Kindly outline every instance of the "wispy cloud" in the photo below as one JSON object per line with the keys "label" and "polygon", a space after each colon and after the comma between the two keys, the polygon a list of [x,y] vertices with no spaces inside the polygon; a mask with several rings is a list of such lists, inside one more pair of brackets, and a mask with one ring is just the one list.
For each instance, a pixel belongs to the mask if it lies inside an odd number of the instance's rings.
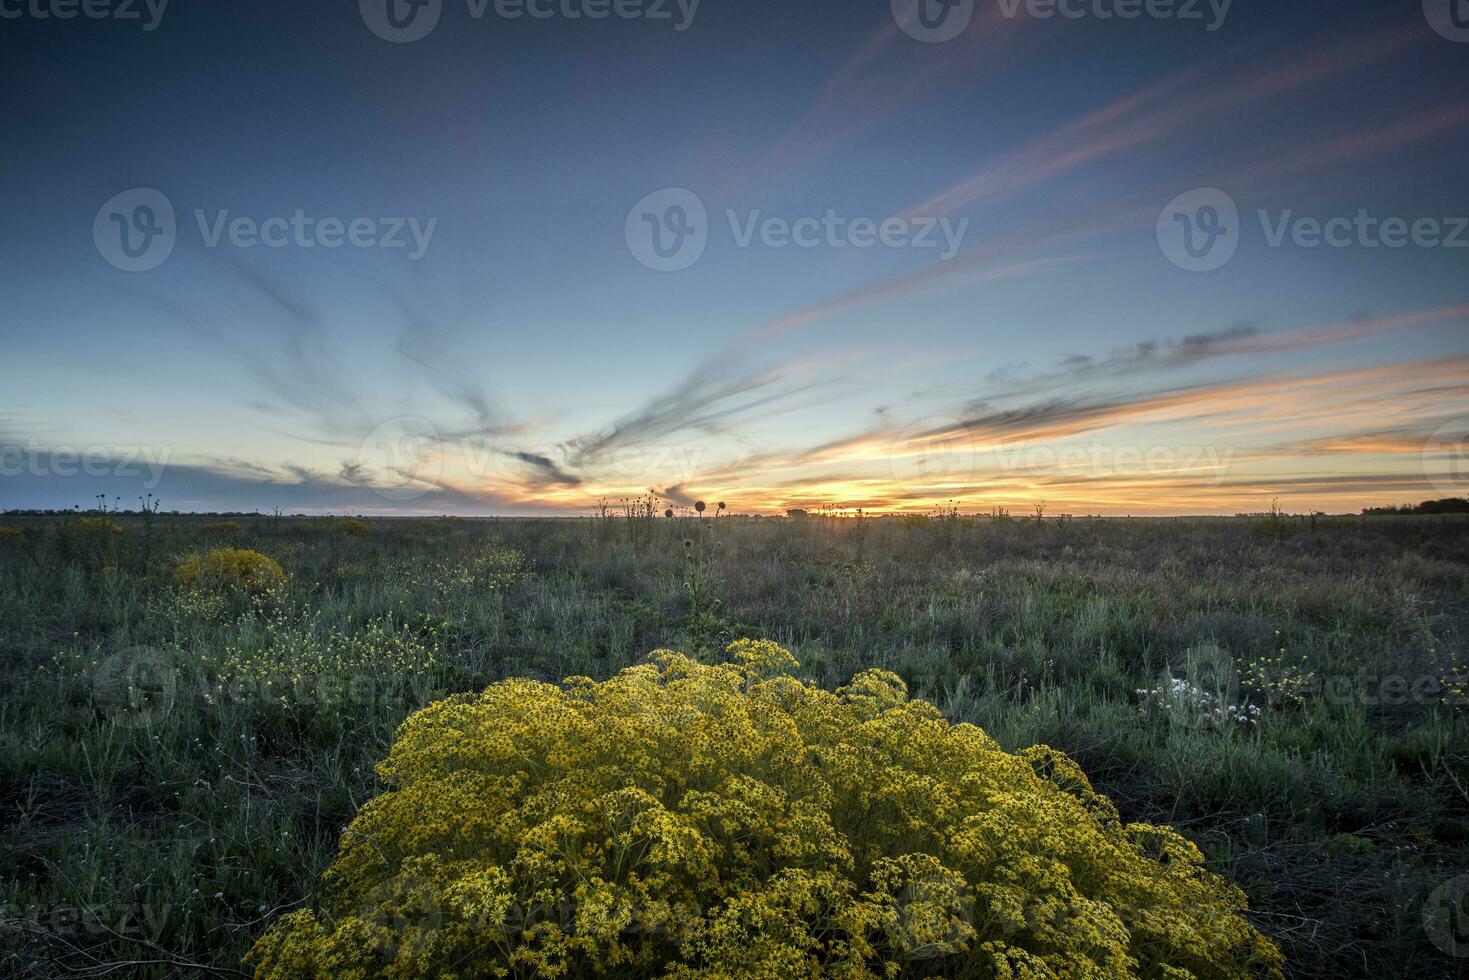
{"label": "wispy cloud", "polygon": [[1422,327],[1458,323],[1469,325],[1469,304],[1388,316],[1362,316],[1346,322],[1301,329],[1267,332],[1254,324],[1239,324],[1208,333],[1186,336],[1177,340],[1148,340],[1099,356],[1078,353],[1066,356],[1050,370],[1027,375],[1004,370],[991,374],[990,381],[999,387],[997,393],[1027,391],[1101,380],[1115,380],[1145,372],[1177,369],[1219,359],[1244,357],[1326,347]]}
{"label": "wispy cloud", "polygon": [[669,391],[657,396],[598,431],[570,439],[566,444],[568,462],[573,468],[604,463],[607,455],[620,449],[644,446],[652,440],[663,439],[683,433],[716,434],[739,421],[747,421],[757,413],[778,406],[790,408],[794,399],[820,386],[821,382],[790,382],[802,365],[789,365],[738,373],[724,363],[712,362],[697,369]]}
{"label": "wispy cloud", "polygon": [[881,125],[914,104],[999,73],[1019,59],[1036,27],[1030,18],[1004,18],[997,5],[981,5],[967,31],[959,38],[942,45],[919,44],[908,38],[888,16],[830,76],[819,99],[782,136],[723,182],[719,192],[726,197],[756,178],[783,173],[818,160],[857,135]]}
{"label": "wispy cloud", "polygon": [[[1217,490],[1227,462],[1234,479],[1229,500],[1239,501],[1251,478],[1262,488],[1277,489],[1298,476],[1300,487],[1310,487],[1312,460],[1346,463],[1363,478],[1362,494],[1381,488],[1359,459],[1372,453],[1422,454],[1426,436],[1447,419],[1469,414],[1469,355],[1327,371],[1300,370],[1240,376],[1229,380],[1157,386],[1167,372],[1213,359],[1272,355],[1285,350],[1322,347],[1409,329],[1469,321],[1469,307],[1451,307],[1389,317],[1367,318],[1303,330],[1266,333],[1249,324],[1168,341],[1146,341],[1106,355],[1072,355],[1038,376],[991,378],[988,391],[946,411],[939,407],[928,425],[912,425],[886,412],[861,433],[807,447],[753,453],[701,473],[702,485],[730,487],[733,499],[774,508],[821,504],[873,507],[933,506],[956,496],[972,501],[1029,499],[1073,485],[1111,494],[1090,497],[1141,511],[1231,505]],[[1196,451],[1155,482],[1159,492],[1150,499],[1141,489],[1151,475],[1112,472],[1070,473],[1004,463],[1039,447],[1073,445],[1084,438],[1090,447],[1124,446],[1139,454],[1161,448],[1170,459],[1183,439]],[[940,474],[912,482],[912,463],[938,457],[946,461]],[[1432,491],[1428,475],[1400,478],[1400,486]],[[1350,478],[1332,482],[1339,500],[1349,494]],[[1151,380],[1135,391],[1117,390],[1118,383]],[[1102,389],[1088,393],[1077,387],[1084,382]]]}
{"label": "wispy cloud", "polygon": [[520,451],[507,451],[505,455],[528,465],[533,471],[535,480],[564,486],[578,486],[584,483],[582,479],[563,470],[552,460],[546,456]]}
{"label": "wispy cloud", "polygon": [[268,397],[250,402],[260,412],[280,419],[287,425],[306,426],[294,433],[305,441],[331,442],[348,440],[355,432],[359,437],[372,429],[371,415],[342,375],[341,362],[326,331],[324,321],[312,302],[282,279],[240,260],[229,260],[226,266],[245,288],[245,296],[236,299],[238,314],[268,326],[245,343],[228,334],[219,334],[216,339]]}
{"label": "wispy cloud", "polygon": [[1275,454],[1283,457],[1308,456],[1420,454],[1424,452],[1430,432],[1427,426],[1428,425],[1361,432],[1349,432],[1282,445],[1275,450]]}
{"label": "wispy cloud", "polygon": [[732,346],[743,349],[774,337],[845,312],[867,307],[884,300],[895,298],[920,290],[936,282],[953,277],[964,277],[957,285],[1017,278],[1084,261],[1094,256],[1086,255],[1063,256],[1022,262],[976,271],[975,266],[1010,251],[1008,246],[1002,245],[966,253],[963,260],[929,267],[918,272],[855,288],[759,326],[737,339]]}
{"label": "wispy cloud", "polygon": [[1376,125],[1360,124],[1350,132],[1263,154],[1264,159],[1242,167],[1230,175],[1228,182],[1236,193],[1263,195],[1273,192],[1281,178],[1306,174],[1319,175],[1350,161],[1427,143],[1446,135],[1461,132],[1469,125],[1469,106],[1455,105],[1447,107],[1433,107],[1402,120],[1390,120]]}
{"label": "wispy cloud", "polygon": [[982,204],[990,204],[1126,151],[1157,145],[1183,132],[1201,129],[1238,115],[1243,109],[1361,69],[1404,52],[1424,40],[1422,31],[1405,31],[1387,35],[1375,33],[1340,41],[1281,65],[1264,62],[1262,52],[1243,60],[1236,52],[1178,73],[998,157],[972,175],[906,210],[906,215],[943,215]]}

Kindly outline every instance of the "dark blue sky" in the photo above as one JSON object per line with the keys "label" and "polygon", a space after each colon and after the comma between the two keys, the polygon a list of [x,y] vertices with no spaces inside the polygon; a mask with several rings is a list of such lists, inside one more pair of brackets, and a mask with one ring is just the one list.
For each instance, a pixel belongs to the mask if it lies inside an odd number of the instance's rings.
{"label": "dark blue sky", "polygon": [[[576,18],[599,0],[557,0],[545,18],[475,15],[469,0],[445,0],[427,37],[393,44],[369,28],[392,0],[305,4],[170,0],[158,16],[58,19],[66,0],[0,0],[4,236],[0,240],[0,327],[9,371],[0,413],[0,506],[64,506],[148,487],[179,508],[581,513],[602,494],[721,495],[751,511],[821,503],[921,509],[952,498],[980,507],[1042,499],[1076,512],[1234,511],[1274,497],[1329,510],[1458,490],[1460,458],[1440,451],[1466,432],[1469,248],[1453,247],[1455,217],[1469,215],[1469,51],[1445,2],[1135,4],[1173,17],[1104,18],[1129,0],[1084,0],[1065,18],[1042,6],[981,0],[962,34],[934,44],[888,0],[666,3],[667,18]],[[91,449],[115,462],[78,476],[52,456]],[[157,481],[121,468],[129,452],[168,461]],[[1383,220],[1411,230],[1402,248],[1376,243]],[[124,232],[150,248],[139,260],[118,251]],[[674,252],[664,261],[651,247],[654,228]]]}

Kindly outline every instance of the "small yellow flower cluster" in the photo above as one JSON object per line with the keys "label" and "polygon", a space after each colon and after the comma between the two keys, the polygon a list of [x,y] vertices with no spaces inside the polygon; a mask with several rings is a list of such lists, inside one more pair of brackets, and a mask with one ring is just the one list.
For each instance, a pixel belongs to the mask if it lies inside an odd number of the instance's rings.
{"label": "small yellow flower cluster", "polygon": [[335,572],[337,578],[342,581],[365,581],[374,573],[375,569],[365,562],[343,562],[336,567]]}
{"label": "small yellow flower cluster", "polygon": [[85,534],[99,536],[117,535],[123,532],[122,527],[113,519],[109,517],[95,516],[80,518],[76,523],[77,529]]}
{"label": "small yellow flower cluster", "polygon": [[149,597],[150,612],[157,617],[156,621],[169,624],[175,632],[201,628],[223,621],[229,612],[228,596],[215,591],[195,588],[160,590]]}
{"label": "small yellow flower cluster", "polygon": [[1438,673],[1441,703],[1457,711],[1469,706],[1469,665],[1462,661],[1457,651],[1451,648],[1440,651],[1438,642],[1434,642],[1428,649],[1429,660]]}
{"label": "small yellow flower cluster", "polygon": [[734,662],[752,675],[768,677],[787,673],[800,665],[791,653],[772,641],[762,640],[740,639],[729,645],[726,651]]}
{"label": "small yellow flower cluster", "polygon": [[501,592],[526,575],[526,559],[514,549],[493,547],[481,552],[450,558],[434,558],[417,568],[408,582],[426,582],[432,590],[436,601],[443,603],[454,599],[481,595],[486,592]]}
{"label": "small yellow flower cluster", "polygon": [[260,592],[283,581],[285,577],[282,567],[269,557],[254,551],[237,549],[217,549],[204,555],[191,557],[180,565],[174,576],[175,584],[187,587],[238,588],[253,592]]}
{"label": "small yellow flower cluster", "polygon": [[729,648],[734,662],[710,667],[667,650],[603,683],[575,677],[556,685],[518,678],[431,705],[406,720],[379,772],[391,790],[364,806],[344,835],[323,908],[284,915],[259,940],[247,959],[260,978],[397,977],[868,977],[1279,978],[1281,954],[1243,919],[1244,896],[1202,866],[1199,850],[1169,828],[1124,823],[1073,762],[1043,746],[1010,755],[975,726],[951,724],[889,672],[867,671],[833,694],[781,673],[796,662],[774,643],[742,641]]}
{"label": "small yellow flower cluster", "polygon": [[23,536],[23,532],[21,528],[12,526],[0,526],[0,542],[20,540]]}
{"label": "small yellow flower cluster", "polygon": [[[322,625],[319,614],[299,619],[279,605],[273,614],[242,619],[236,640],[218,651],[208,650],[195,655],[192,664],[202,671],[214,690],[210,697],[232,696],[246,690],[288,706],[296,700],[361,696],[341,684],[369,686],[382,691],[398,683],[411,683],[437,663],[433,649],[419,640],[407,627],[389,618],[373,620],[348,631]],[[326,687],[326,680],[341,682]]]}
{"label": "small yellow flower cluster", "polygon": [[[1265,695],[1271,705],[1302,705],[1317,685],[1317,675],[1310,667],[1308,658],[1305,653],[1293,658],[1288,656],[1286,647],[1280,646],[1276,654],[1259,657],[1248,664],[1242,674],[1242,679],[1248,687]],[[1276,631],[1276,638],[1279,643],[1280,632]]]}

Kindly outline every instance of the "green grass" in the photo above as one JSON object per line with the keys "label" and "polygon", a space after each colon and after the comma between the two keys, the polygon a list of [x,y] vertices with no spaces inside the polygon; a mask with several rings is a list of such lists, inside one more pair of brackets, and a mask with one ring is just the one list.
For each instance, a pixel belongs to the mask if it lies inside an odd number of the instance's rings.
{"label": "green grass", "polygon": [[[1429,896],[1469,870],[1469,733],[1462,680],[1469,660],[1469,521],[1404,517],[1294,521],[755,520],[373,521],[367,534],[346,534],[337,521],[252,518],[205,530],[206,519],[114,515],[122,534],[59,518],[2,518],[25,538],[0,537],[0,849],[0,976],[228,975],[274,915],[313,902],[343,825],[377,790],[373,769],[405,715],[431,700],[511,676],[605,678],[662,646],[714,658],[730,638],[758,635],[788,645],[814,680],[833,687],[869,665],[892,669],[953,718],[981,725],[1010,750],[1043,741],[1071,754],[1129,818],[1174,823],[1250,895],[1254,922],[1283,946],[1293,977],[1450,976],[1465,969],[1424,917]],[[175,566],[187,555],[222,546],[259,550],[285,567],[287,586],[265,597],[187,592],[171,583]],[[1262,708],[1258,725],[1206,724],[1198,710],[1152,702],[1136,692],[1184,675]]]}

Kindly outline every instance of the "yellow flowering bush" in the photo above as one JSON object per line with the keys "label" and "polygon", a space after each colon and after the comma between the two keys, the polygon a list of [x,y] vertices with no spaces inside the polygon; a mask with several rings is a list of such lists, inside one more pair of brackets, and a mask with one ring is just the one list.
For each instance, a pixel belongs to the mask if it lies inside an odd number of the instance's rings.
{"label": "yellow flowering bush", "polygon": [[222,537],[232,537],[239,536],[243,531],[242,527],[237,521],[224,521],[205,523],[200,528],[201,532],[207,535]]}
{"label": "yellow flowering bush", "polygon": [[790,677],[795,660],[773,642],[745,640],[729,647],[732,662],[709,667],[667,650],[603,683],[575,677],[556,685],[518,678],[434,704],[407,718],[378,774],[391,788],[361,809],[342,839],[323,908],[284,915],[262,936],[247,959],[260,978],[343,977],[770,977],[1221,978],[1280,977],[1281,954],[1243,919],[1244,895],[1202,867],[1199,850],[1168,828],[1124,822],[1069,758],[1043,747],[1007,754],[976,726],[951,724],[885,670],[866,670],[833,694]]}
{"label": "yellow flowering bush", "polygon": [[339,520],[336,525],[337,532],[345,537],[361,537],[370,533],[371,525],[365,520],[354,518]]}
{"label": "yellow flowering bush", "polygon": [[204,555],[191,557],[180,565],[173,576],[175,584],[190,587],[240,588],[252,592],[260,592],[283,581],[285,577],[282,567],[271,558],[256,551],[226,548],[213,550]]}
{"label": "yellow flowering bush", "polygon": [[0,525],[0,542],[9,541],[17,541],[22,538],[23,532],[21,528],[13,526],[6,526]]}

